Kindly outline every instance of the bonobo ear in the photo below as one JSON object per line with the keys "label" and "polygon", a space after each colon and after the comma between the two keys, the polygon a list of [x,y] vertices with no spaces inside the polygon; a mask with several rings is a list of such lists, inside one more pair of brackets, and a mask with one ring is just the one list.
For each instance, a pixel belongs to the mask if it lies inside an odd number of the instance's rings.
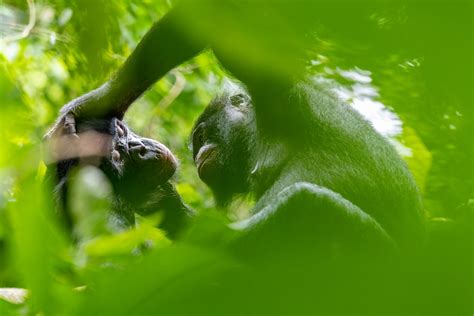
{"label": "bonobo ear", "polygon": [[248,106],[250,102],[250,97],[247,95],[243,93],[240,93],[230,96],[230,101],[231,105],[237,107],[241,107]]}

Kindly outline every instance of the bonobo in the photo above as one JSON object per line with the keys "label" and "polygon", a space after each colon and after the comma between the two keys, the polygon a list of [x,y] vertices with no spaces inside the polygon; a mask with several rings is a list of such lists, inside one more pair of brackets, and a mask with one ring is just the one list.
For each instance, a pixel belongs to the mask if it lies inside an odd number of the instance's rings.
{"label": "bonobo", "polygon": [[[114,218],[116,222],[126,227],[135,224],[134,212],[144,216],[160,210],[164,212],[164,217],[160,225],[172,239],[180,231],[191,212],[182,201],[172,184],[168,181],[174,173],[177,167],[176,159],[166,146],[154,140],[142,137],[134,133],[119,119],[104,119],[88,120],[74,124],[80,137],[86,139],[83,145],[77,137],[76,153],[61,152],[61,145],[56,144],[56,149],[58,153],[57,164],[48,169],[50,174],[56,169],[56,194],[61,205],[63,218],[69,228],[73,227],[73,221],[69,210],[67,193],[69,176],[72,167],[81,164],[95,164],[100,168],[111,182],[114,193],[114,197],[112,205]],[[102,143],[95,151],[90,149],[94,144]],[[81,153],[80,147],[86,147]]]}
{"label": "bonobo", "polygon": [[[298,213],[307,218],[304,222],[310,224],[332,222],[325,227],[339,227],[326,235],[330,238],[342,235],[363,237],[372,233],[391,237],[405,249],[419,242],[422,231],[419,196],[411,176],[406,167],[390,145],[350,108],[342,104],[320,87],[314,87],[307,83],[293,84],[303,80],[308,46],[307,36],[312,32],[316,13],[338,28],[342,25],[319,9],[328,8],[318,2],[304,1],[299,6],[287,1],[259,1],[255,2],[226,0],[194,1],[182,1],[152,27],[125,63],[111,79],[98,88],[66,104],[49,135],[62,128],[70,129],[70,134],[74,135],[74,122],[68,123],[68,115],[75,118],[122,117],[132,103],[154,83],[169,71],[207,48],[211,48],[222,65],[246,85],[249,93],[225,93],[208,108],[196,125],[194,151],[201,178],[210,185],[220,203],[226,203],[235,193],[250,192],[256,196],[255,216],[250,219],[245,227],[261,227],[257,223],[268,223],[286,213],[279,210],[293,209],[291,218],[298,218]],[[312,201],[308,212],[304,212],[309,203],[299,206],[300,201]],[[340,3],[336,2],[331,11],[340,13]],[[364,7],[357,3],[352,8]],[[368,34],[360,29],[359,34]],[[283,34],[274,37],[268,34]],[[364,230],[358,233],[350,230]]]}
{"label": "bonobo", "polygon": [[[401,249],[411,249],[420,242],[423,230],[419,195],[413,179],[406,166],[389,143],[372,128],[370,124],[355,111],[340,101],[323,87],[306,80],[296,84],[287,91],[271,101],[276,111],[286,109],[287,116],[267,111],[267,116],[257,116],[252,100],[246,89],[236,84],[229,84],[208,106],[196,122],[192,134],[192,149],[199,176],[212,190],[218,203],[224,204],[240,193],[252,193],[257,200],[253,216],[242,222],[234,224],[236,228],[257,227],[280,216],[286,219],[281,228],[290,225],[291,217],[298,217],[300,212],[310,231],[324,230],[323,238],[332,242],[361,242],[360,237],[367,238],[364,242],[393,240]],[[263,106],[257,103],[256,107],[270,107],[269,103]],[[292,214],[278,214],[284,211]]]}

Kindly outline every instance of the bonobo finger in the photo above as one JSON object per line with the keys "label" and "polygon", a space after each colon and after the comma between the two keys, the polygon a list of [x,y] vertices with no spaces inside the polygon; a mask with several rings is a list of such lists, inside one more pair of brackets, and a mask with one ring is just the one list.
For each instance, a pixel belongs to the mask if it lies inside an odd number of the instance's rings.
{"label": "bonobo finger", "polygon": [[71,152],[74,152],[77,148],[77,142],[79,141],[79,137],[76,133],[75,119],[73,114],[69,114],[61,115],[52,128],[47,132],[43,138],[43,159],[46,164],[54,163],[61,159],[60,158],[64,156],[71,156]]}
{"label": "bonobo finger", "polygon": [[67,134],[75,134],[76,132],[75,116],[71,113],[67,113],[64,117],[64,125],[63,123],[64,133]]}

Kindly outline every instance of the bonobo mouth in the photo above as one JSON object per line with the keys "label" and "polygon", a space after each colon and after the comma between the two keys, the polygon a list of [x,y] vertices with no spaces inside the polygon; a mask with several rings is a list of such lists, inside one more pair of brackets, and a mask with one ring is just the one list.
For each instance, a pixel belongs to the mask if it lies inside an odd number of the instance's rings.
{"label": "bonobo mouth", "polygon": [[201,147],[198,152],[195,158],[195,163],[197,167],[199,177],[204,181],[209,178],[212,174],[213,167],[216,165],[217,151],[217,145],[213,144],[208,144]]}
{"label": "bonobo mouth", "polygon": [[132,172],[136,175],[146,173],[147,179],[151,176],[163,183],[173,176],[177,168],[177,160],[167,147],[155,140],[141,137],[132,132],[123,124],[118,120],[116,120],[114,137],[112,142],[111,151],[111,160],[121,175]]}

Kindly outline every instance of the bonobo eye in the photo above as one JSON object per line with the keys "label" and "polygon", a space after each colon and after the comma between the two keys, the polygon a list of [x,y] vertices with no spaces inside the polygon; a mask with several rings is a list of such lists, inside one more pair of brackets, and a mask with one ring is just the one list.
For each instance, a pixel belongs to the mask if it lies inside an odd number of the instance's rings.
{"label": "bonobo eye", "polygon": [[192,141],[193,157],[195,157],[200,148],[204,145],[205,141],[204,128],[204,123],[200,123],[195,129],[192,135]]}
{"label": "bonobo eye", "polygon": [[244,106],[248,104],[248,98],[245,94],[239,93],[240,94],[233,95],[230,97],[230,101],[232,106],[239,107]]}

